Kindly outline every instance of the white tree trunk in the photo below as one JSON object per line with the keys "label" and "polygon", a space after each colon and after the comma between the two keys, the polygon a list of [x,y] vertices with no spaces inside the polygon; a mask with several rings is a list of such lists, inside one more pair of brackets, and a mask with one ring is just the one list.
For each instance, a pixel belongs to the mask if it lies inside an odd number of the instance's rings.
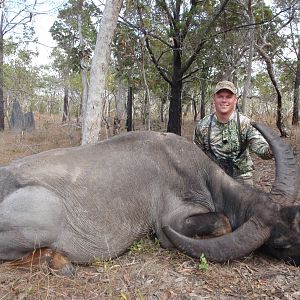
{"label": "white tree trunk", "polygon": [[85,116],[87,99],[88,97],[88,60],[85,56],[84,53],[85,47],[85,43],[82,31],[82,8],[83,2],[81,2],[81,9],[78,13],[78,21],[77,19],[78,25],[78,29],[80,45],[80,48],[82,52],[82,56],[80,60],[81,71],[82,85],[81,110],[82,117],[84,117]]}
{"label": "white tree trunk", "polygon": [[122,119],[126,118],[126,89],[123,78],[121,76],[118,78],[117,89],[117,95],[115,99],[115,104],[116,112],[115,112],[117,119],[121,120]]}
{"label": "white tree trunk", "polygon": [[[253,55],[254,49],[255,29],[254,27],[251,27],[248,34],[249,38],[249,52],[247,70],[246,79],[244,84],[244,88],[242,96],[242,112],[246,114],[246,105],[247,97],[249,93],[251,86],[252,66]],[[248,0],[248,7],[247,11],[248,17],[248,24],[252,24],[254,23],[254,19],[252,7],[252,0]]]}
{"label": "white tree trunk", "polygon": [[149,87],[147,81],[145,69],[145,64],[144,55],[145,53],[143,45],[144,44],[144,40],[143,39],[141,46],[142,59],[141,66],[143,75],[143,79],[146,91],[145,100],[146,103],[145,103],[146,127],[146,128],[149,132],[151,128],[151,115],[150,92]]}
{"label": "white tree trunk", "polygon": [[99,135],[101,127],[101,122],[105,87],[105,81],[110,59],[110,49],[119,14],[122,4],[122,0],[107,0],[100,24],[100,28],[98,33],[97,38],[94,56],[92,60],[90,84],[85,114],[83,119],[82,138],[82,145],[92,143],[96,143],[99,139]]}

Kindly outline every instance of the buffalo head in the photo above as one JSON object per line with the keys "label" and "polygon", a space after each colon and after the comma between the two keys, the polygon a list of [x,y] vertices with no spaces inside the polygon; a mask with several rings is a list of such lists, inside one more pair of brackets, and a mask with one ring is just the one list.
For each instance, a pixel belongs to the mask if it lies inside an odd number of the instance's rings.
{"label": "buffalo head", "polygon": [[299,253],[300,245],[300,207],[293,206],[295,207],[284,207],[280,209],[280,218],[275,223],[272,227],[270,238],[266,242],[261,248],[260,250],[265,253],[279,259],[283,259],[287,263],[295,265],[300,266],[300,257]]}
{"label": "buffalo head", "polygon": [[[211,189],[217,191],[218,195],[216,197],[222,198],[224,205],[217,213],[221,213],[223,219],[225,215],[231,224],[232,232],[215,238],[201,240],[192,238],[193,234],[197,234],[197,227],[201,222],[200,217],[191,231],[182,230],[177,230],[176,226],[165,226],[163,230],[176,247],[190,256],[198,258],[203,252],[208,259],[215,261],[224,261],[234,259],[248,254],[252,251],[258,248],[267,254],[285,261],[292,264],[300,265],[300,206],[283,206],[277,203],[275,199],[282,198],[287,205],[293,203],[299,198],[300,175],[300,171],[291,148],[282,141],[281,138],[270,129],[260,124],[253,124],[262,134],[270,144],[275,157],[276,167],[276,176],[275,181],[270,193],[263,193],[251,187],[241,185],[237,183],[233,184],[231,179],[223,173],[221,179],[218,175],[212,175],[210,182]],[[213,185],[219,182],[219,187]],[[213,180],[213,176],[218,178]]]}

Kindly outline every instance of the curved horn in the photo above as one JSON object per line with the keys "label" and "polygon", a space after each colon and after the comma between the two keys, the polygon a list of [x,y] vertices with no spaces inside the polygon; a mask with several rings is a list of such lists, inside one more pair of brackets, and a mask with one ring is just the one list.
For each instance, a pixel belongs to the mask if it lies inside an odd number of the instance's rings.
{"label": "curved horn", "polygon": [[177,249],[192,257],[199,258],[203,253],[208,260],[218,262],[222,262],[239,258],[247,255],[262,245],[270,237],[271,227],[266,227],[262,228],[256,220],[252,217],[245,223],[232,233],[215,238],[199,240],[188,237],[181,234],[169,226],[166,226],[162,228],[165,234]]}
{"label": "curved horn", "polygon": [[253,123],[252,125],[263,135],[270,145],[275,158],[276,170],[275,181],[270,192],[275,195],[284,195],[292,199],[296,200],[299,192],[300,180],[300,172],[299,167],[293,153],[293,151],[290,146],[283,142],[279,135],[269,128],[261,124]]}

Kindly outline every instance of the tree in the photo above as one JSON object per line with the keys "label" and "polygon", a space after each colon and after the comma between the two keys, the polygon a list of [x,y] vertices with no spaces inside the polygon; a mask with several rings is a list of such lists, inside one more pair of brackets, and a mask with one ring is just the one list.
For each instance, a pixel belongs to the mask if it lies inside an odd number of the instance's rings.
{"label": "tree", "polygon": [[82,139],[82,144],[96,143],[99,139],[99,133],[101,128],[102,110],[106,76],[108,69],[110,58],[110,49],[114,34],[115,29],[117,25],[118,16],[122,6],[122,0],[107,0],[105,6],[100,24],[100,28],[97,37],[94,56],[93,55],[90,78],[90,84],[85,114],[83,118]]}
{"label": "tree", "polygon": [[248,20],[248,23],[250,27],[247,36],[248,34],[249,40],[249,50],[246,75],[246,79],[244,85],[241,104],[241,109],[245,114],[246,110],[246,100],[250,90],[251,85],[252,69],[252,64],[254,53],[255,34],[255,30],[253,26],[250,25],[255,23],[254,22],[253,5],[252,0],[247,0],[246,16]]}
{"label": "tree", "polygon": [[[255,47],[262,59],[266,64],[266,69],[277,96],[277,109],[276,124],[282,136],[286,138],[287,134],[283,119],[284,89],[288,86],[287,82],[289,76],[284,75],[280,82],[280,76],[277,74],[283,74],[287,64],[289,64],[289,59],[284,58],[286,50],[289,46],[291,38],[284,33],[295,18],[295,10],[297,10],[297,1],[277,1],[279,5],[280,13],[272,12],[270,9],[266,7],[265,12],[273,15],[274,22],[271,23],[266,26],[261,26],[257,32],[257,38]],[[288,67],[290,73],[292,68]],[[287,16],[283,16],[285,12]],[[296,49],[295,53],[297,53]]]}
{"label": "tree", "polygon": [[[186,5],[185,1],[179,1],[172,3],[168,6],[165,0],[157,2],[158,9],[167,20],[165,31],[167,35],[164,39],[148,30],[143,19],[144,16],[141,9],[142,5],[140,3],[138,8],[140,17],[141,29],[145,37],[145,43],[153,63],[162,77],[170,86],[170,97],[169,118],[167,131],[181,135],[181,126],[182,108],[181,101],[183,85],[184,81],[195,72],[195,70],[189,71],[197,56],[204,47],[208,36],[214,28],[217,20],[220,16],[229,1],[225,0],[216,9],[215,15],[205,15],[208,21],[203,21],[201,28],[198,31],[195,29],[196,25],[193,19],[203,8],[198,1],[191,1],[190,5]],[[183,50],[186,46],[185,43],[189,32],[198,33],[198,41],[192,50],[190,55],[186,56]],[[160,60],[166,51],[171,51],[172,55],[172,66],[171,71],[162,66]],[[163,45],[163,50],[160,54],[156,54],[151,43],[151,39],[158,41]]]}
{"label": "tree", "polygon": [[5,88],[6,112],[11,108],[14,100],[18,100],[23,110],[28,111],[33,108],[39,96],[41,86],[43,86],[41,72],[41,68],[36,66],[32,67],[32,60],[36,53],[30,51],[22,48],[14,43],[6,41],[5,46],[5,55],[7,59],[3,66],[4,77],[3,80]]}
{"label": "tree", "polygon": [[271,59],[264,49],[264,48],[268,47],[268,44],[263,39],[261,45],[257,45],[257,43],[255,46],[257,50],[265,62],[267,68],[268,74],[276,92],[277,96],[277,117],[276,124],[278,128],[280,131],[282,137],[286,137],[288,133],[284,130],[282,120],[282,93],[281,93],[278,81],[276,78],[273,66],[273,63]]}
{"label": "tree", "polygon": [[36,0],[33,4],[29,5],[24,1],[22,1],[16,5],[11,1],[1,1],[0,4],[0,131],[4,131],[4,119],[5,115],[4,108],[3,78],[3,64],[4,40],[4,36],[8,34],[14,30],[18,27],[22,26],[24,30],[25,36],[30,37],[32,36],[32,28],[28,28],[26,24],[30,23],[33,17],[33,11],[36,5]]}
{"label": "tree", "polygon": [[299,98],[300,90],[300,37],[298,40],[298,49],[296,65],[296,73],[294,85],[293,109],[292,124],[294,125],[298,125],[299,121],[299,102],[300,96]]}
{"label": "tree", "polygon": [[[56,66],[58,70],[62,75],[65,83],[64,92],[64,109],[68,109],[69,95],[69,86],[70,76],[75,73],[81,73],[82,83],[82,97],[81,101],[83,110],[85,109],[88,85],[88,70],[90,62],[90,58],[92,50],[96,41],[96,27],[93,20],[98,19],[100,15],[100,11],[92,2],[80,0],[69,0],[58,13],[58,18],[51,27],[50,31],[54,40],[57,41],[59,51],[53,51],[53,56],[56,57]],[[64,122],[67,112],[68,111],[64,111],[63,120]],[[59,56],[63,57],[64,59],[57,58]]]}

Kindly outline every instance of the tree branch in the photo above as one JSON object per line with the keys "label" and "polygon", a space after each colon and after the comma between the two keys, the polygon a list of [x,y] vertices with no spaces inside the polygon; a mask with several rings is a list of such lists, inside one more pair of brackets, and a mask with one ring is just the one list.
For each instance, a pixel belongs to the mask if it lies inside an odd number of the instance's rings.
{"label": "tree branch", "polygon": [[194,61],[202,48],[206,41],[207,40],[203,38],[208,35],[217,19],[219,18],[220,14],[224,11],[226,6],[230,0],[224,0],[217,12],[212,19],[208,24],[206,29],[203,34],[202,38],[200,38],[200,41],[196,48],[194,52],[183,66],[181,69],[180,73],[183,75],[188,69]]}
{"label": "tree branch", "polygon": [[189,11],[187,15],[188,15],[188,16],[185,23],[184,27],[182,31],[181,38],[182,36],[182,40],[185,39],[186,36],[188,32],[188,30],[190,26],[191,22],[193,18],[193,11],[195,10],[198,3],[198,1],[197,0],[193,0],[192,2],[191,0],[191,6]]}
{"label": "tree branch", "polygon": [[145,39],[145,41],[146,47],[148,51],[152,61],[162,77],[163,77],[165,81],[169,83],[171,86],[172,82],[166,75],[167,71],[161,67],[155,57],[149,42],[148,36],[146,34]]}
{"label": "tree branch", "polygon": [[[11,20],[7,20],[6,22],[6,26],[3,27],[2,30],[3,35],[11,31],[16,27],[19,25],[24,25],[31,22],[32,20],[33,15],[32,11],[35,7],[37,2],[37,0],[35,0],[35,2],[31,5],[29,6],[27,5],[22,9],[16,13],[15,14],[12,18]],[[16,21],[19,16],[24,13],[28,14],[27,15],[23,17],[18,21]]]}
{"label": "tree branch", "polygon": [[136,29],[137,31],[147,35],[148,36],[150,36],[159,41],[163,44],[170,48],[172,48],[172,45],[163,40],[162,38],[148,31],[143,27],[144,28],[141,28],[138,26],[130,22],[121,16],[119,18],[123,20],[123,22],[119,21],[117,22],[126,26],[128,26],[133,29]]}

